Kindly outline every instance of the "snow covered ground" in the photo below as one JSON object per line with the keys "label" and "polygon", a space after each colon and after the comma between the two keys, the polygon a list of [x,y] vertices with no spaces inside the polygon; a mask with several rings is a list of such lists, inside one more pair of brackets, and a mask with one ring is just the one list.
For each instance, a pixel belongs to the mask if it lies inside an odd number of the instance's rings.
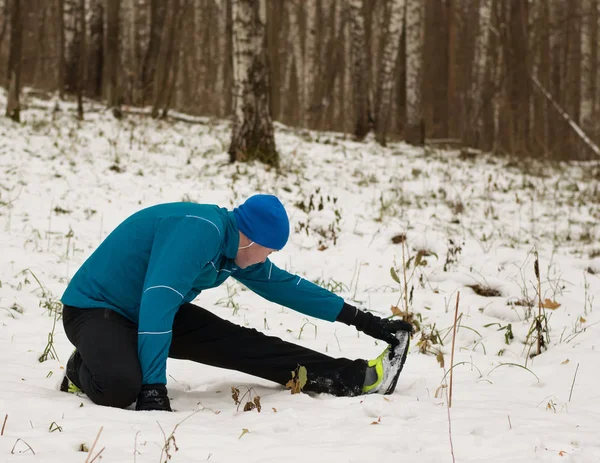
{"label": "snow covered ground", "polygon": [[[75,122],[73,113],[25,110],[21,126],[0,118],[0,427],[0,461],[83,463],[99,431],[103,427],[94,451],[106,462],[156,462],[166,460],[165,441],[176,427],[169,451],[173,461],[250,462],[312,461],[317,462],[451,462],[451,440],[456,461],[524,462],[543,461],[600,462],[600,374],[600,171],[591,164],[545,167],[486,156],[408,147],[402,143],[383,148],[370,141],[359,144],[340,134],[300,132],[277,126],[276,137],[283,163],[280,173],[257,165],[231,165],[227,163],[228,123],[206,119],[197,124],[163,122],[130,115],[119,123],[106,113],[88,114],[84,123]],[[58,320],[53,338],[56,357],[39,362],[53,328],[56,303],[78,266],[120,221],[141,208],[161,202],[187,200],[233,206],[257,191],[278,194],[287,208],[295,231],[286,249],[272,257],[277,264],[340,293],[343,297],[383,316],[390,316],[392,305],[404,310],[403,247],[398,236],[404,234],[408,305],[420,327],[394,395],[345,398],[292,394],[282,387],[248,375],[181,361],[168,361],[169,391],[176,413],[138,412],[98,407],[85,398],[57,391],[71,347]],[[384,346],[344,325],[315,320],[267,302],[233,282],[199,296],[197,303],[228,319],[336,356],[374,358]],[[538,312],[537,282],[533,269],[538,250],[547,349],[534,359],[536,334],[528,335]],[[232,385],[261,396],[262,413],[237,411],[231,396]],[[459,290],[459,319],[454,358],[452,408],[447,407],[453,319]],[[391,277],[393,267],[401,284]]]}

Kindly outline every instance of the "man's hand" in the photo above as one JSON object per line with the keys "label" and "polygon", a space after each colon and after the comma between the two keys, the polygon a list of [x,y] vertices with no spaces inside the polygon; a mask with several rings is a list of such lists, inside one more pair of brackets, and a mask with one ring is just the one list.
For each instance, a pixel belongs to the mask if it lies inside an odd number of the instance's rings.
{"label": "man's hand", "polygon": [[170,402],[167,393],[167,387],[163,384],[151,384],[149,385],[143,385],[136,404],[136,410],[141,411],[149,411],[153,410],[164,411],[171,411]]}
{"label": "man's hand", "polygon": [[414,327],[410,323],[397,319],[386,319],[378,317],[369,312],[364,312],[349,304],[345,304],[336,320],[354,326],[359,330],[370,336],[377,339],[382,340],[395,347],[399,342],[395,335],[399,331],[405,331],[412,333]]}
{"label": "man's hand", "polygon": [[368,312],[360,312],[365,314],[365,321],[361,326],[355,325],[359,330],[372,337],[386,342],[394,348],[399,342],[395,334],[399,331],[406,331],[412,333],[413,329],[412,325],[409,323],[399,319],[386,319],[375,316]]}

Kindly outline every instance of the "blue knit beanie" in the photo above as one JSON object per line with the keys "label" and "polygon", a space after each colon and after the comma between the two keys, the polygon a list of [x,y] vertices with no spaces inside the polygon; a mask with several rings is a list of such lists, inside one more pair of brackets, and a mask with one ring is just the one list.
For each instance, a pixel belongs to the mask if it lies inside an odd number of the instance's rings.
{"label": "blue knit beanie", "polygon": [[233,210],[239,230],[252,241],[264,247],[277,250],[281,250],[285,245],[289,237],[290,230],[288,217],[284,207],[277,197],[272,195],[257,194],[250,197],[241,205]]}

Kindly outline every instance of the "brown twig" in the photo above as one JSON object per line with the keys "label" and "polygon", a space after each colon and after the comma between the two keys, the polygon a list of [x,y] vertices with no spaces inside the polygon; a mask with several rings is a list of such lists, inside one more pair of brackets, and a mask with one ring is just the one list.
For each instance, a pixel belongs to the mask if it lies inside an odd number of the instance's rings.
{"label": "brown twig", "polygon": [[90,463],[94,461],[100,454],[105,449],[103,448],[101,449],[99,453],[95,456],[93,460],[89,460],[92,454],[102,432],[103,428],[102,426],[99,430],[97,435],[93,443],[93,444],[88,453],[88,455],[85,461],[85,463]]}
{"label": "brown twig", "polygon": [[8,414],[6,414],[3,423],[2,428],[0,434],[0,436],[3,436],[4,434],[6,423],[8,418]]}
{"label": "brown twig", "polygon": [[454,361],[455,343],[458,313],[459,306],[460,290],[457,294],[455,313],[454,319],[453,330],[452,346],[451,355],[450,378],[448,407],[450,408],[452,404],[453,379],[453,369]]}
{"label": "brown twig", "polygon": [[451,399],[452,398],[448,399],[448,390],[446,389],[447,400],[448,404],[447,410],[448,422],[448,430],[449,434],[450,450],[451,454],[453,463],[455,462],[455,457],[453,447],[452,433],[451,424],[450,403]]}
{"label": "brown twig", "polygon": [[579,366],[579,362],[576,367],[576,368],[572,384],[570,391],[569,398],[568,402],[569,401],[570,403],[571,399],[573,390],[577,374]]}
{"label": "brown twig", "polygon": [[103,447],[90,462],[91,463],[93,463],[101,454],[105,449],[105,447]]}

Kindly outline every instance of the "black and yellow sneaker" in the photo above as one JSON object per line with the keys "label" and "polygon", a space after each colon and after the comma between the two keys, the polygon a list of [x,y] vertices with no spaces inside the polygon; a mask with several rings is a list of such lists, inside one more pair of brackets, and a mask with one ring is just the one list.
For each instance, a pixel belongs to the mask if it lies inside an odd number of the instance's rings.
{"label": "black and yellow sneaker", "polygon": [[410,334],[408,331],[397,331],[396,336],[399,342],[393,349],[389,346],[375,359],[369,361],[367,371],[365,382],[362,391],[365,394],[371,394],[375,393],[388,395],[393,393],[396,387],[399,376],[403,368],[409,348]]}
{"label": "black and yellow sneaker", "polygon": [[76,349],[71,355],[67,362],[65,370],[65,375],[61,383],[60,387],[60,391],[64,392],[73,393],[78,393],[82,392],[82,390],[78,380],[79,380],[79,369],[82,363],[82,357]]}

